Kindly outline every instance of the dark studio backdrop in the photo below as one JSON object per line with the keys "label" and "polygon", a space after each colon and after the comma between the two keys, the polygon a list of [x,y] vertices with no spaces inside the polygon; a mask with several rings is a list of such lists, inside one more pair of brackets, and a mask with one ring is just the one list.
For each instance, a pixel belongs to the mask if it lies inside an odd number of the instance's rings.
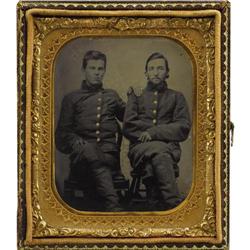
{"label": "dark studio backdrop", "polygon": [[[127,102],[127,91],[129,86],[136,86],[145,87],[146,83],[146,78],[144,74],[145,64],[148,57],[155,52],[159,52],[165,55],[168,59],[170,71],[168,81],[168,87],[179,91],[183,93],[187,101],[191,117],[193,112],[193,90],[194,82],[192,61],[186,50],[181,45],[174,41],[166,38],[78,38],[66,43],[59,52],[55,61],[54,102],[55,121],[54,122],[56,128],[60,112],[62,100],[65,94],[80,88],[83,79],[83,75],[81,67],[84,54],[89,50],[97,50],[103,52],[107,57],[107,64],[106,73],[104,77],[104,88],[108,88],[115,89],[123,100]],[[180,174],[178,181],[179,188],[181,193],[186,196],[190,190],[192,182],[192,173],[193,169],[192,164],[192,130],[187,140],[181,144],[182,154],[179,164]],[[55,149],[55,170],[57,190],[62,195],[64,178],[67,178],[69,171],[69,158]],[[130,175],[131,168],[127,157],[128,147],[128,142],[124,137],[121,152],[121,165],[123,173],[127,178],[131,178]]]}

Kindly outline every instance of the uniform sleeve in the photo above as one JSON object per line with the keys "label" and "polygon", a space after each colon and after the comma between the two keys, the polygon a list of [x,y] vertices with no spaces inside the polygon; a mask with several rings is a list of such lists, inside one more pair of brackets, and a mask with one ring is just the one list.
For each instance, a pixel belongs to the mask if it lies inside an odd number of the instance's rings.
{"label": "uniform sleeve", "polygon": [[76,140],[76,139],[80,137],[73,131],[73,112],[74,112],[72,100],[67,96],[63,98],[63,100],[59,119],[56,131],[55,140],[56,145],[57,149],[63,153],[68,154],[72,152],[72,146]]}
{"label": "uniform sleeve", "polygon": [[122,122],[123,121],[126,105],[126,103],[121,99],[119,95],[115,92],[117,104],[115,111],[115,114],[118,120]]}
{"label": "uniform sleeve", "polygon": [[176,106],[174,110],[173,116],[173,120],[171,123],[158,125],[151,128],[147,130],[151,136],[153,141],[154,140],[159,140],[169,142],[180,142],[186,140],[188,136],[189,132],[191,128],[191,122],[189,113],[188,106],[184,97],[180,92],[176,97]]}
{"label": "uniform sleeve", "polygon": [[123,124],[123,133],[126,138],[131,142],[133,142],[137,141],[143,131],[144,131],[150,127],[149,124],[146,123],[138,119],[138,101],[136,95],[132,93],[128,95],[128,101],[126,107]]}

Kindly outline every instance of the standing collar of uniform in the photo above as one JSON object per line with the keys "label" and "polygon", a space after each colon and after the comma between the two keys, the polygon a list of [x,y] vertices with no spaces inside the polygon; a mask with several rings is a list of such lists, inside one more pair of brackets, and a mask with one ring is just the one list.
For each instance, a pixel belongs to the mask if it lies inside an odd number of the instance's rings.
{"label": "standing collar of uniform", "polygon": [[162,91],[166,91],[164,90],[168,89],[167,81],[166,83],[165,81],[160,83],[156,85],[149,81],[147,84],[146,89],[146,90],[151,91],[156,91],[156,90],[161,92]]}
{"label": "standing collar of uniform", "polygon": [[99,85],[96,87],[89,86],[87,85],[85,80],[82,81],[81,89],[84,90],[91,92],[97,92],[101,90],[103,90],[103,84]]}

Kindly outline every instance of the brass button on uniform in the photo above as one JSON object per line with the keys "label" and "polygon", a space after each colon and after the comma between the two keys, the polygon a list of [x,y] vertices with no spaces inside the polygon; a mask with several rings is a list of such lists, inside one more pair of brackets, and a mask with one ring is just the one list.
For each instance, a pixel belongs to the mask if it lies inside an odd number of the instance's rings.
{"label": "brass button on uniform", "polygon": [[155,90],[154,95],[157,95],[159,93],[156,91]]}
{"label": "brass button on uniform", "polygon": [[153,119],[153,123],[154,125],[158,122],[157,121],[156,119]]}
{"label": "brass button on uniform", "polygon": [[158,110],[153,110],[153,114],[156,115],[157,111]]}
{"label": "brass button on uniform", "polygon": [[153,102],[156,106],[158,102],[159,101],[155,100]]}
{"label": "brass button on uniform", "polygon": [[100,142],[101,139],[99,137],[96,139],[98,141],[96,142]]}
{"label": "brass button on uniform", "polygon": [[96,130],[96,134],[99,135],[100,133],[100,131],[98,130]]}
{"label": "brass button on uniform", "polygon": [[99,101],[97,102],[101,102],[102,100],[103,99],[99,97],[97,100]]}
{"label": "brass button on uniform", "polygon": [[100,114],[97,114],[97,115],[98,120],[101,116]]}
{"label": "brass button on uniform", "polygon": [[98,121],[96,124],[96,127],[100,127],[100,123]]}
{"label": "brass button on uniform", "polygon": [[97,110],[100,111],[101,109],[100,105],[99,107],[98,105]]}

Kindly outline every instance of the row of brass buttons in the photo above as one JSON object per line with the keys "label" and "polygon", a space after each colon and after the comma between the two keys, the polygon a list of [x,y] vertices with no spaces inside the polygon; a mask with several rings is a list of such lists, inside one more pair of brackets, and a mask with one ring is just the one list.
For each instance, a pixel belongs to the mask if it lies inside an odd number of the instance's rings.
{"label": "row of brass buttons", "polygon": [[156,125],[157,123],[157,118],[156,120],[157,116],[157,106],[158,102],[157,98],[158,92],[156,91],[155,90],[154,95],[156,99],[153,100],[153,105],[154,103],[155,107],[152,112],[153,112],[153,124]]}
{"label": "row of brass buttons", "polygon": [[[101,105],[99,106],[97,106],[97,121],[96,125],[97,129],[96,132],[97,138],[97,142],[100,142],[101,141],[100,134],[100,129],[99,131],[100,125],[101,112],[101,107],[102,98],[100,97],[96,100],[98,100],[98,105]],[[157,108],[158,100],[156,99],[154,99],[153,104],[155,104],[156,108],[154,109],[153,110],[154,119],[153,120],[153,124],[156,125],[157,123],[157,118],[156,120],[157,114]],[[158,92],[156,91],[155,90],[154,94],[156,97],[157,99]]]}
{"label": "row of brass buttons", "polygon": [[[97,120],[96,125],[96,134],[97,138],[96,141],[99,142],[101,141],[100,134],[100,126],[101,110],[101,106],[102,98],[100,97],[98,97],[97,102],[98,100],[97,113],[97,117],[96,115]],[[99,94],[101,95],[101,91]]]}

